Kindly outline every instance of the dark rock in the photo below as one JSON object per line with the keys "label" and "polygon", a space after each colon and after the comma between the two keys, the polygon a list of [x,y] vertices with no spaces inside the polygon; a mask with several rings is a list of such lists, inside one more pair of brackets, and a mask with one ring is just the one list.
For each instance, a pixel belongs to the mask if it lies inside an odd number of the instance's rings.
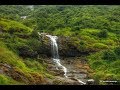
{"label": "dark rock", "polygon": [[13,68],[11,66],[7,64],[3,64],[4,66],[8,68]]}
{"label": "dark rock", "polygon": [[[74,57],[83,55],[87,55],[90,53],[87,51],[79,50],[78,47],[80,45],[74,45],[74,41],[70,38],[72,37],[59,37],[57,41],[58,45],[59,56],[60,55],[62,57]],[[50,42],[49,38],[45,37],[41,40],[42,42],[42,46],[40,47],[39,48],[37,52],[39,53],[37,54],[44,54],[48,56],[48,57],[52,57],[51,46],[51,40]]]}
{"label": "dark rock", "polygon": [[19,48],[18,46],[19,55],[23,57],[24,58],[28,57],[33,58],[37,57],[38,53],[32,50],[27,46],[20,46]]}
{"label": "dark rock", "polygon": [[90,54],[86,51],[82,51],[84,50],[80,51],[78,48],[79,45],[74,45],[74,42],[71,37],[59,37],[58,42],[59,52],[60,56],[67,57],[74,57],[84,55]]}
{"label": "dark rock", "polygon": [[60,77],[56,77],[53,81],[53,84],[58,85],[80,85],[80,83],[76,80],[72,80],[74,79]]}
{"label": "dark rock", "polygon": [[3,70],[0,70],[0,74],[3,74],[4,73]]}
{"label": "dark rock", "polygon": [[95,80],[94,79],[90,79],[88,80],[87,81],[87,85],[94,85],[95,84]]}

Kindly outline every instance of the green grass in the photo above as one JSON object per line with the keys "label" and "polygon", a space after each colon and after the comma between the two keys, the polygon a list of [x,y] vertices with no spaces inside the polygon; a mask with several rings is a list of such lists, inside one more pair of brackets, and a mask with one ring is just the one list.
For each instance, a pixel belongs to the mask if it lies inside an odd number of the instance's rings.
{"label": "green grass", "polygon": [[[26,61],[21,58],[14,53],[8,49],[7,48],[4,44],[4,43],[0,41],[0,46],[1,44],[0,51],[0,63],[6,64],[9,65],[14,68],[15,72],[19,72],[20,76],[21,76],[28,79],[29,81],[30,82],[25,82],[27,81],[20,79],[22,80],[17,80],[17,77],[14,81],[24,84],[36,83],[35,82],[37,81],[37,77],[39,77],[38,80],[38,82],[42,82],[44,81],[44,77],[48,77],[50,78],[53,76],[51,75],[46,71],[45,66],[41,64],[37,61],[33,60],[26,60]],[[6,77],[5,76],[1,76],[0,80],[1,82],[1,84],[10,84],[8,81],[9,78],[5,78]],[[5,83],[4,81],[3,83],[4,79],[6,80]],[[15,83],[10,83],[13,84]],[[15,75],[14,77],[16,77]]]}
{"label": "green grass", "polygon": [[5,19],[1,19],[0,21],[0,25],[3,31],[4,31],[8,32],[13,33],[17,32],[25,34],[30,34],[32,31],[32,29],[18,22],[10,20]]}
{"label": "green grass", "polygon": [[17,85],[21,85],[23,83],[20,83],[12,79],[12,78],[2,74],[0,74],[0,85],[14,85],[12,84]]}
{"label": "green grass", "polygon": [[102,59],[103,55],[103,51],[99,52],[98,52],[94,54],[92,54],[89,56],[88,57],[89,62],[88,60],[90,67],[94,70],[93,77],[93,78],[101,80],[120,80],[120,69],[119,64],[120,66],[120,60],[118,60],[120,59],[111,61],[107,60],[107,61]]}
{"label": "green grass", "polygon": [[61,36],[71,36],[72,35],[71,28],[68,27],[64,28],[58,29],[53,32],[54,35]]}
{"label": "green grass", "polygon": [[7,48],[0,47],[0,63],[5,63],[9,64],[13,66],[17,66],[16,65],[21,68],[24,68],[25,66],[25,65],[22,61],[22,60],[17,57],[18,56],[14,55],[14,53],[6,49]]}
{"label": "green grass", "polygon": [[108,46],[102,43],[96,43],[92,45],[94,46],[93,47],[97,49],[108,49]]}

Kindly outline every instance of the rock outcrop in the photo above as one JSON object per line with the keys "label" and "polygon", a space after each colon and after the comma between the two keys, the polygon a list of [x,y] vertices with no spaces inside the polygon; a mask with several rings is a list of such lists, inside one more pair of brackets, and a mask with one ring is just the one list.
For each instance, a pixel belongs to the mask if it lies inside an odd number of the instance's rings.
{"label": "rock outcrop", "polygon": [[[79,49],[79,44],[74,44],[75,40],[74,42],[73,39],[70,37],[59,37],[57,41],[59,50],[59,55],[62,57],[74,57],[78,56],[87,55],[90,53],[86,51],[84,51]],[[42,42],[42,46],[40,48],[39,54],[44,54],[48,56],[49,57],[51,57],[51,43],[48,37],[44,37],[43,39],[42,37],[40,41]]]}

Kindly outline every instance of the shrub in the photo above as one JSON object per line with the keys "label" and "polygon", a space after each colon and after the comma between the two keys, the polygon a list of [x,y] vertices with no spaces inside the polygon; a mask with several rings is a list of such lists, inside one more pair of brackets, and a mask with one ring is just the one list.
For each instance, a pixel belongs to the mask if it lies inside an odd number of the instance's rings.
{"label": "shrub", "polygon": [[38,51],[38,50],[41,46],[41,42],[38,40],[34,38],[30,38],[32,39],[28,39],[27,44],[33,51]]}
{"label": "shrub", "polygon": [[95,43],[93,46],[94,48],[99,49],[107,49],[108,47],[108,46],[102,43]]}
{"label": "shrub", "polygon": [[116,47],[114,51],[116,55],[118,55],[119,57],[120,53],[120,47]]}
{"label": "shrub", "polygon": [[81,45],[79,47],[80,51],[85,51],[86,50],[86,46],[87,46],[86,42],[81,40],[79,44]]}
{"label": "shrub", "polygon": [[107,38],[108,37],[108,33],[107,30],[103,30],[98,33],[98,37],[103,38]]}
{"label": "shrub", "polygon": [[107,60],[111,60],[109,61],[113,60],[116,60],[117,58],[116,59],[116,55],[112,50],[108,50],[103,52],[103,56],[102,59]]}
{"label": "shrub", "polygon": [[79,31],[80,30],[80,26],[74,26],[71,31]]}
{"label": "shrub", "polygon": [[31,37],[34,38],[38,39],[39,37],[39,36],[36,30],[33,30],[31,34]]}
{"label": "shrub", "polygon": [[95,38],[91,37],[88,35],[81,35],[81,39],[87,42],[92,44],[98,42]]}
{"label": "shrub", "polygon": [[11,33],[11,34],[15,32],[23,33],[28,34],[32,32],[32,29],[18,22],[10,20],[3,19],[0,21],[0,25],[4,31],[7,31]]}
{"label": "shrub", "polygon": [[53,34],[60,36],[70,36],[74,33],[71,32],[71,28],[69,27],[64,28],[58,29],[53,32]]}
{"label": "shrub", "polygon": [[102,43],[107,44],[105,45],[111,46],[115,45],[115,44],[114,40],[110,39],[106,40],[102,39],[101,42]]}
{"label": "shrub", "polygon": [[102,66],[103,65],[104,65],[103,61],[101,60],[96,60],[98,61],[94,61],[92,64],[92,68],[96,69]]}
{"label": "shrub", "polygon": [[37,52],[34,52],[29,46],[25,45],[24,46],[20,46],[18,47],[19,53],[19,55],[25,58],[28,57],[33,58],[37,57]]}
{"label": "shrub", "polygon": [[115,62],[111,63],[110,67],[115,68],[120,68],[120,60],[116,60]]}

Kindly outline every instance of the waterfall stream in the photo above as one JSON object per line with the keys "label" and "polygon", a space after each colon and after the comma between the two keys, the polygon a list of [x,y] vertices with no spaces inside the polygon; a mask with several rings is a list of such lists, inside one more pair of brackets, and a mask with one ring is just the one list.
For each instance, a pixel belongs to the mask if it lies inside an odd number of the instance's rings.
{"label": "waterfall stream", "polygon": [[56,69],[60,68],[61,69],[64,71],[64,76],[67,77],[66,73],[67,75],[67,68],[60,63],[59,55],[58,51],[58,47],[56,39],[57,41],[58,37],[57,36],[47,35],[46,36],[50,38],[51,42],[52,53],[53,55],[53,60],[56,64],[57,65]]}
{"label": "waterfall stream", "polygon": [[[67,79],[68,78],[67,73],[67,68],[61,64],[59,57],[58,48],[57,41],[58,37],[56,36],[49,35],[42,33],[40,33],[38,32],[39,35],[43,35],[42,34],[48,37],[49,38],[50,38],[51,43],[51,47],[53,59],[53,62],[55,62],[56,68],[57,70],[62,69],[64,71],[64,75]],[[84,85],[85,84],[87,84],[85,82],[81,81],[81,80],[76,78],[76,80],[80,83]]]}
{"label": "waterfall stream", "polygon": [[[58,48],[57,41],[58,37],[57,36],[47,35],[46,35],[49,39],[50,37],[51,43],[51,47],[52,51],[53,61],[55,62],[56,68],[57,70],[62,69],[64,71],[64,75],[67,79],[67,68],[61,64],[59,57]],[[42,34],[38,32],[39,35],[43,35]]]}

